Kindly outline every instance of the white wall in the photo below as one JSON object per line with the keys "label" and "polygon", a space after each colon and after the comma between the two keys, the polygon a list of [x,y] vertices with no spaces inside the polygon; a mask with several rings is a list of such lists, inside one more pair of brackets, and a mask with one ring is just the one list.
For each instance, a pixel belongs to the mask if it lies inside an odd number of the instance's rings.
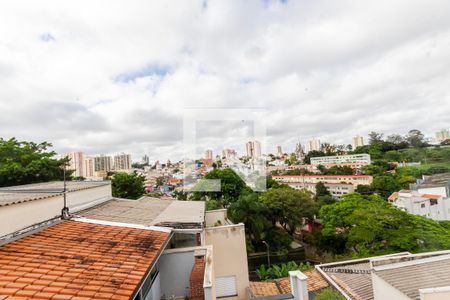
{"label": "white wall", "polygon": [[388,299],[403,300],[410,300],[410,298],[386,282],[374,273],[372,271],[372,282],[373,286],[374,300],[384,300]]}
{"label": "white wall", "polygon": [[[60,215],[63,207],[63,195],[44,199],[36,200],[0,207],[0,237],[9,234],[27,227],[50,219]],[[105,201],[112,198],[111,191],[111,184],[67,193],[67,204],[69,209],[77,206],[84,205],[93,201]]]}
{"label": "white wall", "polygon": [[245,235],[245,229],[244,224],[237,224],[235,225],[222,226],[206,228],[205,231],[205,239],[206,245],[213,245],[214,261],[214,267],[215,277],[236,276],[238,297],[229,297],[226,299],[248,299],[247,290],[249,286],[248,269]]}
{"label": "white wall", "polygon": [[214,210],[206,211],[205,214],[205,226],[208,227],[212,227],[220,221],[221,226],[222,225],[226,225],[227,223],[227,210],[225,209],[217,209],[219,210]]}
{"label": "white wall", "polygon": [[169,253],[169,252],[162,254],[159,260],[159,269],[161,277],[161,295],[165,295],[167,299],[171,298],[172,296],[185,298],[185,296],[189,296],[190,286],[190,281],[189,283],[190,276],[194,263],[194,250],[190,251]]}

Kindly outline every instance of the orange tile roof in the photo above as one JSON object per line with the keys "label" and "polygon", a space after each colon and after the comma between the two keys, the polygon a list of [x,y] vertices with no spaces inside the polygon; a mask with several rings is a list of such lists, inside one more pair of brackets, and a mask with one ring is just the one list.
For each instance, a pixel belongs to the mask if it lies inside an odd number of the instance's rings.
{"label": "orange tile roof", "polygon": [[443,197],[441,195],[429,194],[423,194],[422,197],[430,199],[438,200]]}
{"label": "orange tile roof", "polygon": [[[287,294],[291,293],[290,277],[278,279],[268,282],[250,282],[250,288],[254,297],[270,296],[283,294]],[[312,292],[328,287],[329,285],[328,283],[316,269],[314,269],[303,272],[307,277],[307,282],[308,292]]]}
{"label": "orange tile roof", "polygon": [[66,221],[0,247],[0,299],[107,299],[129,299],[140,284],[149,267],[153,264],[158,254],[169,237],[170,232],[97,224],[75,221]]}

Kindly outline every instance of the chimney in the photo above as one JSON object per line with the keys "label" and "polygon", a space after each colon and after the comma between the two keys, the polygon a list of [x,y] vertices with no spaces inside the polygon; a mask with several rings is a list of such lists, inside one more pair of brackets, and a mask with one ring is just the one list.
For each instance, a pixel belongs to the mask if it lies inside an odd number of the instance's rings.
{"label": "chimney", "polygon": [[290,271],[289,273],[291,288],[291,292],[294,298],[294,300],[309,300],[309,298],[307,286],[307,276],[300,271]]}

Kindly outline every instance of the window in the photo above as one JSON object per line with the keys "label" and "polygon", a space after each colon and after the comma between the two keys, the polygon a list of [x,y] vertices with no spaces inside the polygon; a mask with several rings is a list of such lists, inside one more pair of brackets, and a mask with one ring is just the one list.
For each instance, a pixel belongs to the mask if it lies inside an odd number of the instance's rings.
{"label": "window", "polygon": [[224,297],[237,296],[236,277],[234,276],[228,276],[224,277],[217,277],[216,280],[216,297]]}
{"label": "window", "polygon": [[423,202],[421,205],[421,208],[425,208],[425,204]]}

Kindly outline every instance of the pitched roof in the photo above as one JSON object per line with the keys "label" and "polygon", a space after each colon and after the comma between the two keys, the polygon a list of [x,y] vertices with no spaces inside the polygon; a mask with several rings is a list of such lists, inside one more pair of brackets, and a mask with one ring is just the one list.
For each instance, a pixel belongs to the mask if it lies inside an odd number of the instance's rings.
{"label": "pitched roof", "polygon": [[[54,181],[56,182],[51,182],[31,184],[0,188],[0,207],[19,203],[43,199],[59,196],[63,195],[64,182],[60,181]],[[76,181],[70,181],[66,183],[67,192],[71,192],[88,189],[110,184],[111,183],[108,181],[90,182]]]}
{"label": "pitched roof", "polygon": [[0,296],[15,297],[24,297],[24,299],[70,299],[75,296],[82,297],[77,299],[129,299],[140,285],[143,278],[159,254],[163,249],[170,236],[170,232],[166,230],[161,231],[138,228],[130,226],[115,226],[75,221],[65,221],[0,247]]}
{"label": "pitched roof", "polygon": [[384,266],[376,267],[373,272],[394,287],[410,298],[419,300],[420,296],[419,289],[437,287],[450,286],[450,254],[433,257],[427,257],[405,262],[394,263],[386,268]]}
{"label": "pitched roof", "polygon": [[[254,297],[272,296],[277,295],[290,294],[291,292],[290,278],[288,277],[283,278],[267,282],[250,282],[250,288]],[[328,283],[317,270],[314,269],[303,272],[307,277],[309,279],[307,280],[308,292],[314,292],[321,289],[328,287],[329,285]]]}
{"label": "pitched roof", "polygon": [[166,200],[144,197],[138,200],[127,200],[113,199],[88,209],[76,213],[77,215],[89,218],[101,220],[139,224],[148,225],[156,225],[177,228],[202,228],[204,222],[205,210],[205,203],[201,201],[186,201]]}

